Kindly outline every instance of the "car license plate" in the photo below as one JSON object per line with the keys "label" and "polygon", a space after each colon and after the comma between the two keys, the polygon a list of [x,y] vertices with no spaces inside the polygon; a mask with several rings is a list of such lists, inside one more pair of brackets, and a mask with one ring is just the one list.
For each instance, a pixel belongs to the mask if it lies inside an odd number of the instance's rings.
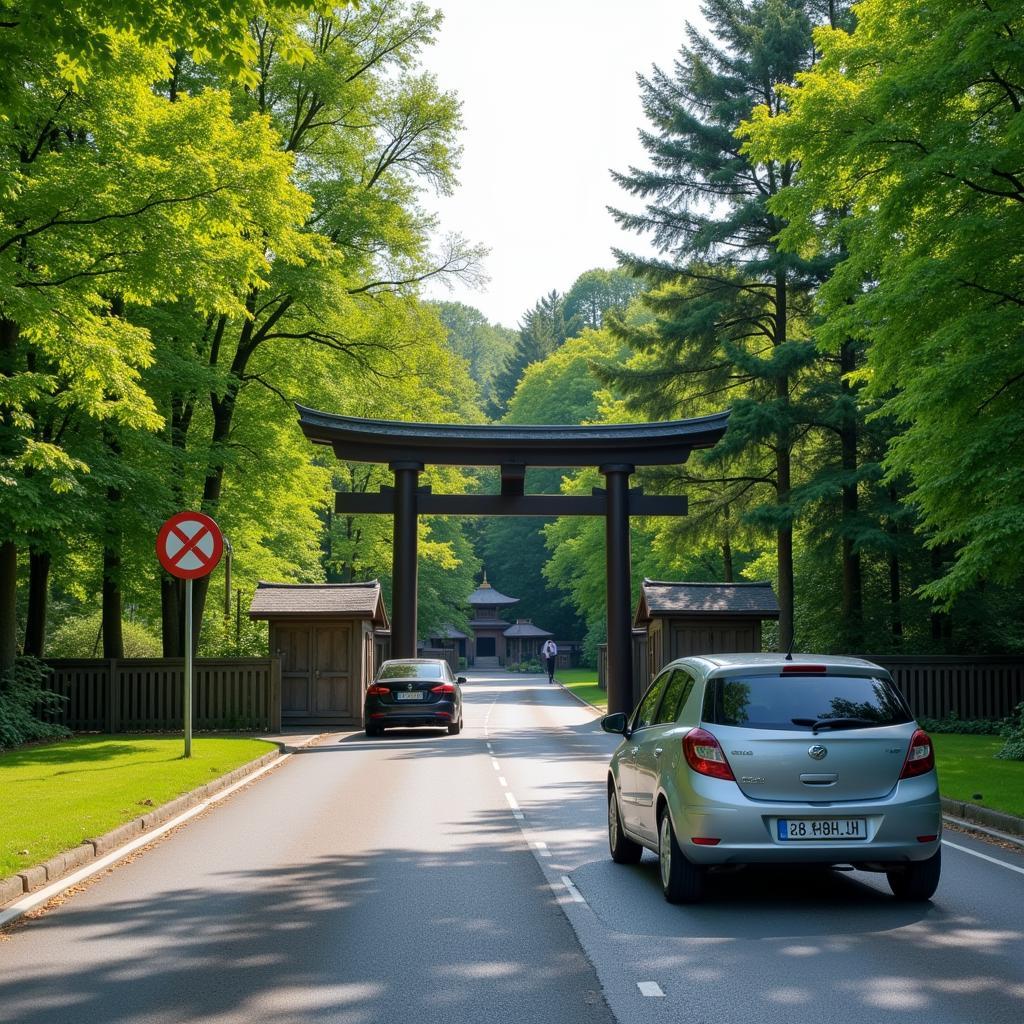
{"label": "car license plate", "polygon": [[866,819],[777,819],[778,839],[784,841],[853,840],[863,840],[867,838]]}
{"label": "car license plate", "polygon": [[417,700],[422,700],[424,695],[422,691],[415,690],[417,691],[399,691],[394,694],[395,698],[400,701]]}

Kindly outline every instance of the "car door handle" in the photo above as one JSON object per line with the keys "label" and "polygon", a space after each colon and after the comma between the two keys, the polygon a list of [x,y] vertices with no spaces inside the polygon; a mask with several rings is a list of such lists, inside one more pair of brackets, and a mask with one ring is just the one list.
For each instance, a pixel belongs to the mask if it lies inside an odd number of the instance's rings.
{"label": "car door handle", "polygon": [[654,753],[655,757],[660,757],[663,753],[663,747],[658,747],[654,749]]}
{"label": "car door handle", "polygon": [[634,746],[631,750],[631,754],[635,757],[638,753],[639,752],[639,748],[638,746]]}

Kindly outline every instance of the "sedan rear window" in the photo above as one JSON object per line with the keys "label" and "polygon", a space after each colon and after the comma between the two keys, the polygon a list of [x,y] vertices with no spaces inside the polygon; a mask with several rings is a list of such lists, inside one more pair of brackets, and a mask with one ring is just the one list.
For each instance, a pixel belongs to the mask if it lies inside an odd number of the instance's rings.
{"label": "sedan rear window", "polygon": [[440,680],[445,678],[444,666],[438,664],[402,662],[384,663],[380,669],[377,679],[409,679]]}
{"label": "sedan rear window", "polygon": [[737,678],[715,678],[708,681],[703,708],[703,719],[706,723],[761,729],[809,731],[860,728],[904,724],[912,721],[912,716],[903,698],[891,683],[882,678],[850,677],[835,675],[756,676]]}

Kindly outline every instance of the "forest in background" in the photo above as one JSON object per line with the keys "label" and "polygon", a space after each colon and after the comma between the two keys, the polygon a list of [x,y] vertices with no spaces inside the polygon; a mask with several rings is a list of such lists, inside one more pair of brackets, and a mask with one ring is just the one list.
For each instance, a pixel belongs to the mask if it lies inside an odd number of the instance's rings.
{"label": "forest in background", "polygon": [[[681,466],[642,471],[633,479],[650,493],[687,493],[689,518],[633,520],[633,579],[772,580],[783,607],[776,643],[821,651],[945,653],[1022,650],[1024,493],[1024,259],[1024,85],[1023,16],[1009,0],[839,4],[822,0],[707,0],[707,31],[691,28],[675,63],[640,78],[648,166],[614,169],[624,197],[615,219],[656,244],[656,258],[619,251],[617,268],[594,268],[538,299],[514,329],[492,324],[473,306],[422,299],[423,283],[442,277],[479,278],[485,254],[478,244],[441,234],[423,197],[457,187],[460,105],[419,64],[442,22],[425,4],[383,0],[327,11],[307,4],[221,0],[216,32],[207,4],[176,0],[144,17],[116,0],[94,0],[47,18],[44,0],[18,0],[0,30],[0,155],[6,187],[0,194],[0,667],[16,653],[116,657],[182,651],[181,588],[159,571],[152,547],[160,522],[183,507],[212,513],[233,543],[235,593],[223,595],[223,568],[197,591],[200,653],[255,653],[266,648],[265,629],[244,616],[256,581],[390,580],[390,519],[332,515],[334,490],[375,490],[390,477],[386,467],[341,464],[298,432],[293,401],[350,415],[442,422],[568,423],[641,421],[733,410],[725,440]],[[585,638],[589,658],[604,638],[604,540],[601,520],[429,519],[420,524],[420,631],[466,623],[463,603],[485,564],[492,584],[523,599],[516,611],[564,638]],[[423,481],[439,492],[496,487],[496,473],[429,467]],[[597,473],[532,471],[528,490],[590,493]]]}

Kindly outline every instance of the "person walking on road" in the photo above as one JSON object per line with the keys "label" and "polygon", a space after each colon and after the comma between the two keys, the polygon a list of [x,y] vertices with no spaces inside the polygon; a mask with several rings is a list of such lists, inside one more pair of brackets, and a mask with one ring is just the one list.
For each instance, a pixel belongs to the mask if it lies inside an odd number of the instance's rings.
{"label": "person walking on road", "polygon": [[558,651],[556,643],[550,638],[542,645],[541,654],[545,660],[549,678],[549,684],[554,684],[555,665]]}

